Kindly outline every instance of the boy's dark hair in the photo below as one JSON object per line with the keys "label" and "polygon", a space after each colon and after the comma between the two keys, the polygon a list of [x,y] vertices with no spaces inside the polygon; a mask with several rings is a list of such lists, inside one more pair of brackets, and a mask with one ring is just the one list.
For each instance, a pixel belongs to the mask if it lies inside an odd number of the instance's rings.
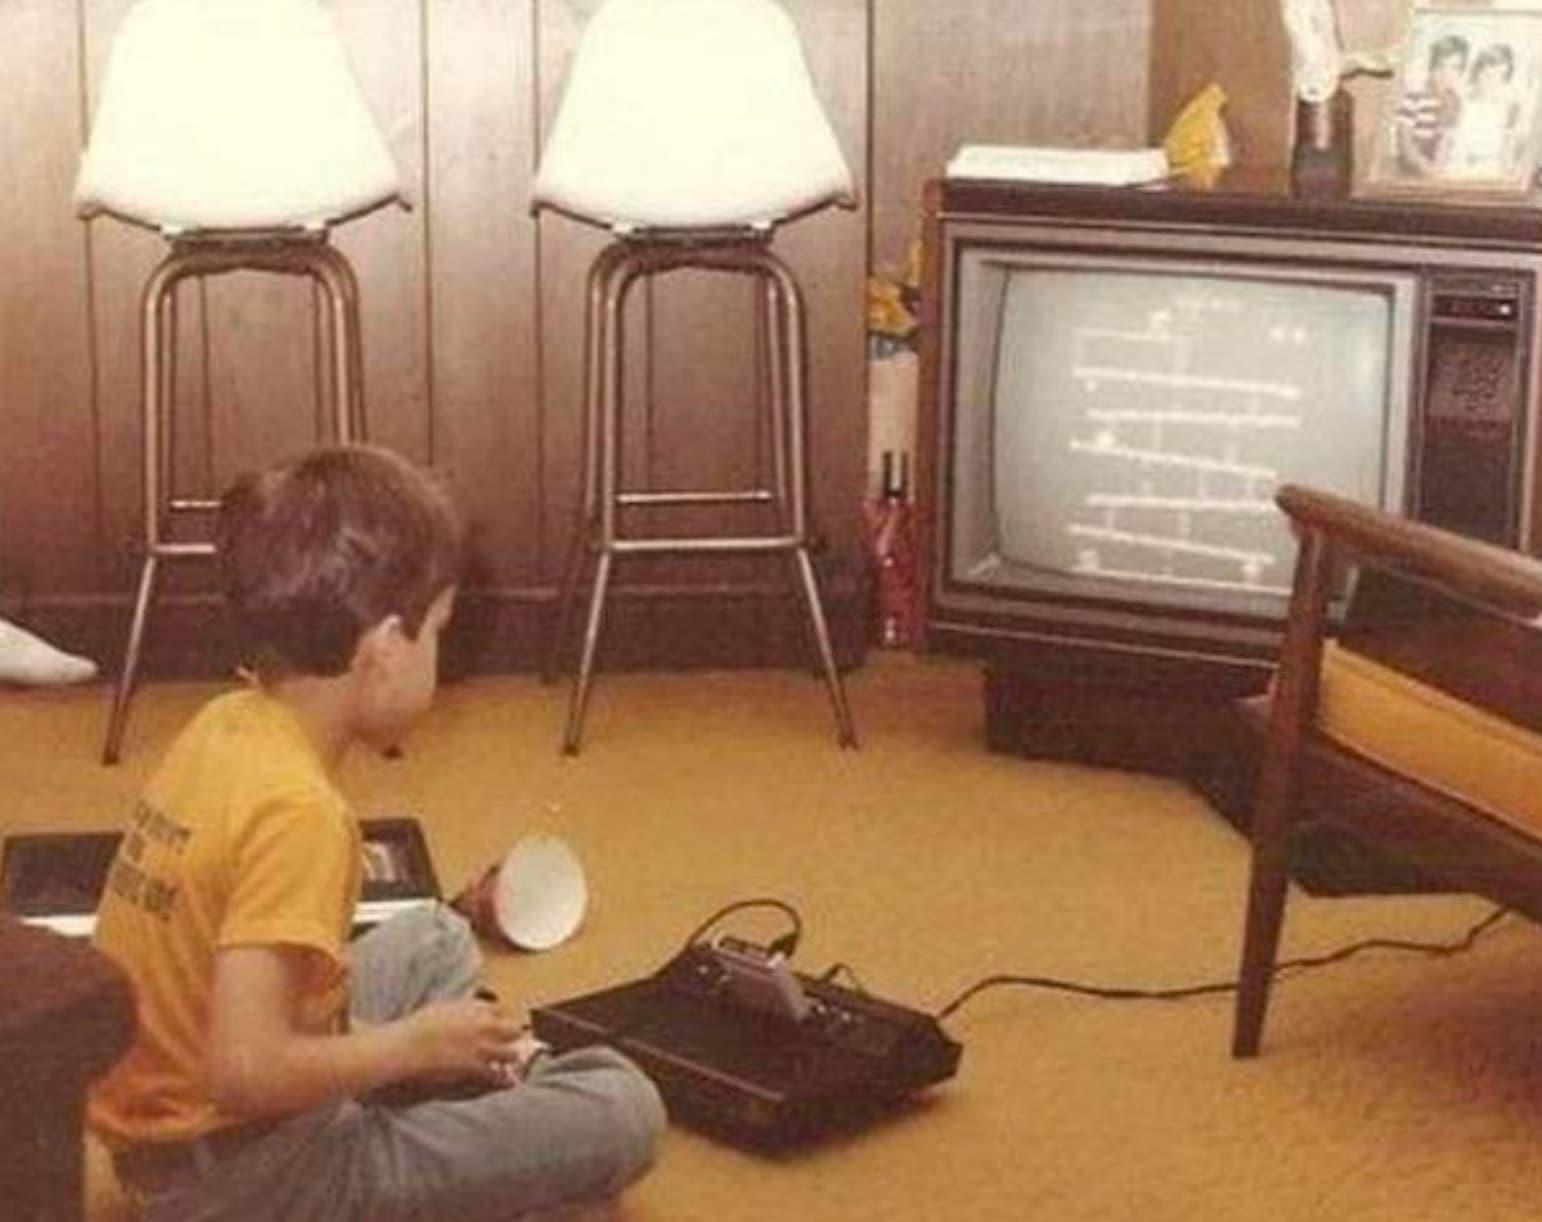
{"label": "boy's dark hair", "polygon": [[415,637],[433,600],[459,579],[462,527],[446,491],[422,471],[392,451],[370,445],[320,447],[292,462],[240,478],[221,499],[216,539],[222,589],[240,639],[244,663],[267,680],[297,674],[333,676],[346,672],[362,634],[392,614],[400,616],[405,630]]}

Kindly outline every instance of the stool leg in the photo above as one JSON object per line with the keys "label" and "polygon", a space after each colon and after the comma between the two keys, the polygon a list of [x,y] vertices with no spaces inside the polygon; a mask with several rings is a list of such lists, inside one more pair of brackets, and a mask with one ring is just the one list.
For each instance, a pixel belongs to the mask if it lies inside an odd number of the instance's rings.
{"label": "stool leg", "polygon": [[[788,388],[786,375],[791,361],[784,326],[780,287],[774,275],[763,273],[759,276],[764,292],[761,304],[766,351],[766,383],[771,452],[772,490],[778,527],[786,531],[792,531],[792,494],[788,466]],[[798,614],[797,622],[811,673],[817,679],[823,676],[818,642],[806,614]],[[788,569],[793,600],[801,602],[803,597],[797,568],[795,564]]]}
{"label": "stool leg", "polygon": [[[767,272],[759,276],[765,293],[761,303],[766,350],[766,379],[771,450],[772,484],[777,524],[784,530],[792,531],[792,493],[788,464],[788,392],[787,373],[792,357],[787,345],[780,286],[775,276]],[[823,673],[819,644],[806,613],[796,617],[812,676],[820,679]],[[803,596],[797,565],[788,568],[794,601],[801,601]]]}
{"label": "stool leg", "polygon": [[622,366],[625,347],[623,309],[627,290],[646,267],[645,259],[633,258],[628,249],[605,263],[604,275],[591,302],[591,318],[598,324],[592,356],[595,378],[591,425],[593,441],[586,449],[586,464],[592,464],[592,495],[586,498],[595,528],[591,534],[597,558],[578,670],[571,696],[563,746],[564,754],[576,754],[580,748],[583,720],[592,683],[618,535],[622,398]]}
{"label": "stool leg", "polygon": [[[339,445],[367,441],[368,435],[365,407],[359,298],[356,278],[348,258],[331,246],[320,246],[311,252],[305,263],[309,274],[322,290],[326,308],[322,311],[325,348],[330,364],[330,382],[326,399],[330,414],[329,437]],[[398,743],[385,750],[386,758],[400,758],[403,750]]]}
{"label": "stool leg", "polygon": [[799,542],[792,555],[818,662],[824,677],[836,723],[838,743],[843,747],[856,747],[857,739],[843,684],[836,662],[810,553],[810,524],[808,483],[807,406],[803,360],[806,342],[801,291],[784,264],[768,254],[766,263],[773,280],[780,319],[778,327],[784,371],[782,380],[786,394],[780,411],[786,423],[788,476],[792,532]]}
{"label": "stool leg", "polygon": [[331,426],[333,439],[342,444],[366,440],[368,435],[363,393],[362,356],[357,282],[349,261],[333,247],[321,245],[315,252],[309,268],[311,274],[323,290],[327,307],[324,313],[330,368],[329,398],[333,416]]}
{"label": "stool leg", "polygon": [[858,743],[843,684],[837,668],[811,558],[807,546],[801,546],[792,555],[806,611],[825,679],[836,723],[838,744],[844,748],[856,747]]}
{"label": "stool leg", "polygon": [[142,349],[142,411],[143,557],[127,642],[113,696],[103,754],[103,764],[115,764],[119,758],[130,704],[136,687],[144,637],[153,602],[160,555],[167,475],[169,422],[174,407],[175,297],[176,283],[183,273],[181,257],[174,251],[164,259],[147,282],[142,297],[141,331]]}
{"label": "stool leg", "polygon": [[590,551],[593,526],[591,517],[579,507],[572,525],[557,594],[557,604],[553,611],[540,671],[540,680],[545,686],[554,683],[562,668],[562,656],[570,633],[577,600],[577,589],[585,567],[584,560]]}
{"label": "stool leg", "polygon": [[152,551],[144,556],[134,604],[130,629],[119,677],[115,686],[103,754],[103,764],[112,765],[119,761],[130,701],[135,689],[140,657],[156,580],[159,557]]}
{"label": "stool leg", "polygon": [[570,698],[563,744],[563,754],[576,755],[580,748],[583,727],[602,627],[605,604],[614,556],[610,550],[602,550],[597,558],[578,670]]}
{"label": "stool leg", "polygon": [[600,339],[604,324],[605,304],[612,290],[610,280],[625,255],[625,244],[617,241],[597,255],[588,276],[584,338],[583,398],[580,487],[558,587],[557,604],[550,626],[540,674],[542,683],[551,684],[560,672],[563,652],[571,630],[578,586],[585,566],[584,560],[593,547],[598,515],[601,390],[604,375]]}
{"label": "stool leg", "polygon": [[[177,476],[174,456],[177,452],[178,411],[176,402],[177,386],[177,345],[179,322],[177,290],[173,288],[163,295],[158,316],[160,359],[157,389],[158,403],[162,405],[159,415],[159,501],[146,503],[162,506],[170,506],[177,498]],[[157,524],[156,543],[162,542],[167,532],[163,520]]]}
{"label": "stool leg", "polygon": [[766,341],[767,389],[769,402],[771,462],[773,479],[772,485],[779,523],[787,526],[790,497],[787,451],[787,427],[786,414],[788,394],[785,378],[787,366],[787,343],[782,321],[778,288],[774,279],[763,278],[765,292],[761,306],[764,312]]}

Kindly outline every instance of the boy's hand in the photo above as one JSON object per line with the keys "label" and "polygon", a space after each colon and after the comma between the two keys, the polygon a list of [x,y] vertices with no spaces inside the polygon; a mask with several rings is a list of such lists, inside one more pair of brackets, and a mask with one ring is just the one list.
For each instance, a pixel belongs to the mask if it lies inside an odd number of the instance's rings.
{"label": "boy's hand", "polygon": [[524,1063],[526,1028],[518,1019],[488,1000],[467,999],[431,1003],[401,1021],[408,1040],[408,1077],[479,1077],[500,1084],[511,1080],[511,1071]]}
{"label": "boy's hand", "polygon": [[489,1000],[478,998],[435,1003],[403,1019],[342,1034],[301,1031],[297,1017],[302,978],[310,967],[309,954],[289,947],[241,946],[223,949],[216,956],[208,1054],[209,1083],[217,1105],[228,1115],[241,1117],[297,1112],[328,1101],[372,1095],[394,1085],[479,1083],[484,1090],[511,1084],[520,1079],[526,1058],[526,1030],[520,1020]]}

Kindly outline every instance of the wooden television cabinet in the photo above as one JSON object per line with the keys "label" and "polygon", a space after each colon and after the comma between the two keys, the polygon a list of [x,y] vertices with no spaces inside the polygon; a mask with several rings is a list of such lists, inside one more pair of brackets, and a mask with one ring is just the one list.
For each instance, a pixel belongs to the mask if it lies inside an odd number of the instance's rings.
{"label": "wooden television cabinet", "polygon": [[[1261,521],[1276,482],[1320,483],[1304,450],[1270,452],[1269,428],[1316,440],[1325,472],[1351,470],[1385,509],[1533,553],[1542,539],[1537,483],[1542,222],[1532,208],[1401,199],[1294,197],[1279,177],[1236,177],[1212,192],[946,180],[928,184],[924,222],[924,314],[917,469],[928,649],[977,655],[986,666],[987,739],[993,749],[1191,776],[1233,748],[1232,702],[1267,687],[1293,558],[1287,536],[1266,560],[1207,522],[1244,512]],[[1107,325],[1100,301],[1137,281],[1121,330]],[[1181,421],[1155,444],[1129,420],[1142,415]],[[1345,346],[1334,301],[1356,298],[1343,317],[1375,342]],[[1082,317],[1063,345],[1040,315]],[[1201,468],[1258,475],[1242,484],[1193,476]],[[1094,339],[1117,331],[1125,347],[1088,357]],[[1276,332],[1296,337],[1297,357],[1269,353]],[[1064,563],[1059,520],[1082,536]],[[1162,311],[1143,304],[1165,284],[1177,284]],[[1147,509],[1182,505],[1169,529]],[[1355,377],[1366,386],[1319,410]],[[1087,465],[1112,456],[1123,465],[1108,475]],[[1186,468],[1181,496],[1163,471]],[[1202,566],[1249,556],[1234,572]],[[1036,417],[1058,410],[1067,418],[1051,427]],[[1038,307],[1014,301],[1065,292]],[[1216,334],[1226,352],[1204,352]]]}

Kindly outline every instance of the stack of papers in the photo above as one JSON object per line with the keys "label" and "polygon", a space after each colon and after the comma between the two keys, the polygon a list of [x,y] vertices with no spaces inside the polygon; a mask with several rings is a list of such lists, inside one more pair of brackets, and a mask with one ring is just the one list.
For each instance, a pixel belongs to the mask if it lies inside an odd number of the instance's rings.
{"label": "stack of papers", "polygon": [[1007,180],[1116,186],[1151,184],[1168,178],[1171,170],[1165,153],[1161,147],[1130,150],[1089,149],[1041,146],[971,144],[962,146],[946,166],[946,177],[957,179]]}

